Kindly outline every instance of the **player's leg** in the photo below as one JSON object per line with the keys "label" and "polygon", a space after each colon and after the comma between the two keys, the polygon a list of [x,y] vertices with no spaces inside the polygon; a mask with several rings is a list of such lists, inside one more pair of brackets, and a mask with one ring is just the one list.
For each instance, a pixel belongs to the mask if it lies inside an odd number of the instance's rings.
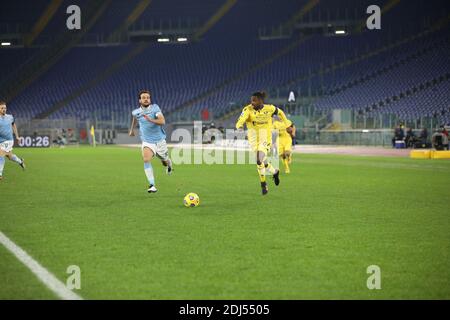
{"label": "player's leg", "polygon": [[166,174],[171,175],[171,174],[173,171],[173,167],[172,162],[170,158],[166,159],[168,160],[163,160],[161,161],[164,167],[165,165],[166,169]]}
{"label": "player's leg", "polygon": [[271,163],[266,160],[265,165],[266,170],[268,170],[272,175],[275,185],[278,186],[280,182],[279,175],[280,172],[279,169],[275,169]]}
{"label": "player's leg", "polygon": [[275,185],[278,186],[280,182],[279,177],[279,170],[274,168],[272,164],[267,160],[267,155],[271,147],[271,143],[272,142],[268,141],[264,145],[260,146],[262,152],[263,150],[264,156],[263,162],[265,169],[265,171],[270,173],[272,175]]}
{"label": "player's leg", "polygon": [[149,187],[147,191],[150,193],[158,191],[157,190],[155,186],[155,182],[153,170],[152,166],[151,161],[154,155],[154,151],[149,147],[145,145],[142,149],[142,155],[144,163],[144,171],[146,176],[149,183]]}
{"label": "player's leg", "polygon": [[16,155],[11,152],[7,154],[6,157],[13,162],[17,163],[24,171],[25,169],[25,164],[24,159],[20,158]]}
{"label": "player's leg", "polygon": [[290,173],[290,169],[289,166],[291,163],[292,145],[292,140],[289,136],[283,144],[283,152],[285,156],[284,165],[285,163],[285,171],[286,173]]}
{"label": "player's leg", "polygon": [[281,160],[282,160],[285,172],[285,173],[289,173],[289,167],[288,160],[286,156],[285,147],[284,143],[280,142],[279,152]]}
{"label": "player's leg", "polygon": [[166,174],[170,175],[173,171],[173,165],[171,159],[170,159],[166,141],[163,141],[157,144],[157,155],[161,160],[162,164],[166,167]]}
{"label": "player's leg", "polygon": [[292,149],[294,145],[294,139],[289,139],[288,144],[286,147],[286,152],[288,153],[287,157],[289,166],[292,162]]}
{"label": "player's leg", "polygon": [[5,154],[1,149],[0,152],[0,180],[2,179],[4,166],[5,164]]}
{"label": "player's leg", "polygon": [[285,169],[285,173],[290,173],[290,168],[289,164],[290,152],[288,151],[284,151],[283,156],[284,161],[283,159]]}
{"label": "player's leg", "polygon": [[259,175],[262,191],[263,196],[264,195],[268,193],[268,191],[265,174],[266,169],[265,167],[264,160],[266,156],[264,152],[260,150],[257,150],[256,153],[257,170]]}
{"label": "player's leg", "polygon": [[15,141],[6,141],[0,144],[0,155],[3,159],[1,166],[1,176],[4,166],[5,158],[7,158],[12,161],[16,163],[24,169],[25,169],[25,164],[24,160],[12,153],[14,142]]}

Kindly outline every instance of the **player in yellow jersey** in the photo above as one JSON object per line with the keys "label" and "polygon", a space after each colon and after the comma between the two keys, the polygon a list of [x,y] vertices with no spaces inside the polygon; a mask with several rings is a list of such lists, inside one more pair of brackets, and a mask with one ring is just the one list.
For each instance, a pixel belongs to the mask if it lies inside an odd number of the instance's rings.
{"label": "player in yellow jersey", "polygon": [[263,195],[267,194],[268,190],[265,176],[267,170],[273,177],[275,185],[279,185],[279,170],[274,168],[271,163],[267,160],[267,155],[272,145],[272,117],[276,115],[284,122],[288,121],[283,111],[275,106],[270,104],[264,104],[264,100],[267,95],[263,92],[254,92],[251,97],[251,103],[244,108],[236,124],[236,129],[242,129],[245,123],[248,131],[247,135],[249,143],[252,149],[256,154],[257,169],[259,174],[261,185]]}
{"label": "player in yellow jersey", "polygon": [[[293,127],[288,127],[287,130],[291,137],[292,138],[291,142],[292,144],[292,148],[295,148],[296,143],[295,138],[296,140],[296,128],[294,123],[292,126]],[[292,151],[288,156],[288,164],[291,164],[292,160]]]}
{"label": "player in yellow jersey", "polygon": [[283,159],[283,163],[285,168],[285,173],[290,173],[290,169],[289,164],[291,163],[292,149],[292,139],[295,138],[295,127],[291,121],[287,119],[287,123],[279,120],[273,121],[273,129],[278,131],[277,140],[276,142],[279,156]]}

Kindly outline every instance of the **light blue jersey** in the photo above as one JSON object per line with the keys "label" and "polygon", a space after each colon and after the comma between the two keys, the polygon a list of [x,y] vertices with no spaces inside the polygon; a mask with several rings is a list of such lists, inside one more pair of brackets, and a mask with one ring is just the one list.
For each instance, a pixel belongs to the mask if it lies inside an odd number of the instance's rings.
{"label": "light blue jersey", "polygon": [[146,108],[140,107],[132,111],[133,118],[134,116],[139,124],[140,135],[142,142],[152,143],[156,143],[161,141],[166,138],[166,134],[163,128],[163,126],[155,124],[145,119],[144,116],[145,115],[152,119],[156,119],[158,114],[162,114],[161,110],[157,104],[151,104]]}
{"label": "light blue jersey", "polygon": [[14,122],[14,117],[11,115],[6,114],[5,116],[0,116],[0,143],[4,142],[5,141],[9,141],[13,140],[13,134],[12,125]]}

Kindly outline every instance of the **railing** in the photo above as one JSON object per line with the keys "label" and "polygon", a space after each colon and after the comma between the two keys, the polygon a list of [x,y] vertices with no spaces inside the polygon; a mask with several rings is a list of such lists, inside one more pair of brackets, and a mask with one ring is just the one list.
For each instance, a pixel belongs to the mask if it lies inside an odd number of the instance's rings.
{"label": "railing", "polygon": [[179,19],[172,19],[146,20],[142,20],[139,22],[133,23],[128,29],[129,32],[148,31],[160,31],[183,30],[187,29],[191,30],[199,28],[201,25],[199,19],[195,18],[181,18]]}
{"label": "railing", "polygon": [[344,131],[322,130],[318,130],[307,128],[301,130],[297,130],[297,134],[296,139],[298,143],[303,144],[335,145],[353,145],[376,146],[384,146],[386,147],[391,146],[391,142],[393,134],[393,130],[388,129],[376,130],[352,130]]}

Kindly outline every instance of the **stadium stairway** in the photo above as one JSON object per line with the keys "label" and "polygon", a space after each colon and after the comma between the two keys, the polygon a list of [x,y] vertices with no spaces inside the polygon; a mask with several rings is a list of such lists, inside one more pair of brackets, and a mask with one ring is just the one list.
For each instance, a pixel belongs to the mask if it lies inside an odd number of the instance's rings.
{"label": "stadium stairway", "polygon": [[123,35],[132,24],[139,19],[139,18],[151,3],[153,1],[151,0],[141,0],[135,7],[122,24],[113,32],[108,36],[107,42],[114,42],[118,40],[120,40]]}
{"label": "stadium stairway", "polygon": [[304,6],[289,19],[280,26],[280,29],[285,30],[289,30],[293,28],[297,22],[301,19],[309,12],[320,3],[320,0],[309,0]]}
{"label": "stadium stairway", "polygon": [[58,9],[61,5],[63,1],[61,0],[52,0],[40,17],[33,27],[30,33],[31,34],[26,35],[25,37],[24,44],[28,47],[32,45],[34,40],[35,40],[44,29],[57,11]]}
{"label": "stadium stairway", "polygon": [[8,79],[3,87],[2,96],[6,97],[7,102],[12,99],[47,71],[69,51],[72,47],[76,45],[89,30],[108,7],[112,0],[94,0],[89,2],[89,6],[85,15],[85,20],[86,22],[81,30],[76,32],[74,36],[67,30],[61,34],[50,47],[40,50],[30,62],[17,70],[14,76],[14,79]]}
{"label": "stadium stairway", "polygon": [[217,11],[217,12],[213,14],[199,30],[195,33],[193,37],[194,41],[197,41],[223,17],[224,17],[227,12],[236,4],[237,0],[227,0]]}

